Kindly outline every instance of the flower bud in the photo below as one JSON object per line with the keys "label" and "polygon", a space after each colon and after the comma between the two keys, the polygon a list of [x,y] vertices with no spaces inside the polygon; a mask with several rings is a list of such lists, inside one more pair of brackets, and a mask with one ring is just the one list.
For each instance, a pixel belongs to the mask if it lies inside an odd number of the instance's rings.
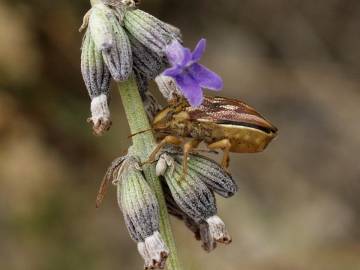
{"label": "flower bud", "polygon": [[215,199],[213,195],[203,182],[195,178],[191,174],[184,175],[182,166],[179,162],[175,161],[173,170],[167,169],[164,176],[169,187],[172,195],[179,208],[195,221],[199,223],[215,215],[217,211],[215,201]]}
{"label": "flower bud", "polygon": [[115,11],[103,3],[99,3],[94,5],[90,11],[89,20],[89,29],[92,39],[94,40],[96,49],[102,53],[105,62],[113,78],[118,81],[125,80],[129,77],[132,71],[132,56],[130,44],[127,36],[118,19]]}
{"label": "flower bud", "polygon": [[121,5],[129,8],[133,8],[139,5],[140,4],[140,0],[102,0],[103,3],[107,5],[115,7]]}
{"label": "flower bud", "polygon": [[179,219],[184,221],[186,226],[194,233],[197,240],[199,240],[200,235],[199,232],[199,225],[188,216],[186,215],[184,211],[181,210],[175,201],[168,186],[165,182],[162,182],[162,187],[164,194],[165,199],[167,208],[169,214]]}
{"label": "flower bud", "polygon": [[132,10],[136,8],[140,5],[140,0],[101,0],[105,3],[113,8],[120,23],[123,25],[123,20],[125,15],[127,11]]}
{"label": "flower bud", "polygon": [[114,182],[117,186],[118,202],[121,209],[130,235],[133,240],[138,243],[138,249],[145,262],[145,269],[151,269],[164,267],[165,261],[169,254],[168,248],[166,246],[159,233],[159,207],[155,196],[145,179],[138,161],[135,157],[129,156],[122,164],[118,171],[118,175]]}
{"label": "flower bud", "polygon": [[144,244],[147,251],[147,254],[145,258],[144,256],[145,262],[145,269],[153,269],[155,268],[164,269],[166,260],[169,255],[169,251],[160,234],[157,230],[152,236],[146,238]]}
{"label": "flower bud", "polygon": [[134,73],[139,92],[140,92],[141,97],[144,107],[145,111],[147,114],[149,121],[152,122],[157,113],[161,110],[162,110],[162,106],[160,104],[148,89],[148,84],[149,84],[148,80],[143,73],[139,72],[135,67],[134,69]]}
{"label": "flower bud", "polygon": [[[201,155],[195,154],[190,154],[190,157],[188,161],[189,171],[190,175],[195,175],[202,181],[212,190],[223,197],[228,198],[234,195],[238,190],[237,185],[230,174],[223,169],[219,164],[211,159]],[[184,155],[180,154],[175,157],[181,163]]]}
{"label": "flower bud", "polygon": [[95,44],[88,30],[85,34],[82,46],[81,59],[81,67],[82,75],[90,97],[92,99],[103,94],[109,96],[110,81],[111,79],[109,71],[104,62],[101,53],[95,48]]}
{"label": "flower bud", "polygon": [[180,92],[174,79],[173,78],[162,75],[160,75],[155,78],[155,81],[160,91],[164,97],[165,98],[169,101],[170,101],[178,97],[178,96],[182,96],[181,92]]}
{"label": "flower bud", "polygon": [[171,169],[170,174],[172,174],[175,167],[175,161],[172,156],[165,152],[166,153],[161,154],[157,162],[156,167],[156,175],[159,176],[165,175],[166,170],[169,168]]}
{"label": "flower bud", "polygon": [[221,243],[227,245],[231,243],[232,242],[231,237],[226,229],[225,225],[221,219],[217,216],[215,214],[215,216],[208,218],[205,222],[201,222],[199,225],[199,230],[200,238],[203,244],[202,245],[203,249],[207,252],[211,252],[213,250],[217,247],[217,243]]}
{"label": "flower bud", "polygon": [[91,104],[91,114],[92,116],[87,121],[93,124],[93,130],[96,136],[97,135],[103,135],[103,133],[109,130],[112,124],[111,120],[110,119],[110,113],[108,105],[108,99],[106,95],[102,94],[92,99]]}
{"label": "flower bud", "polygon": [[136,68],[134,66],[133,71],[137,85],[139,91],[142,98],[142,100],[146,92],[148,92],[149,85],[149,81],[147,77],[141,72]]}
{"label": "flower bud", "polygon": [[191,218],[183,211],[179,207],[172,196],[171,192],[168,187],[165,183],[162,184],[165,197],[167,207],[169,214],[174,216],[179,219],[182,220],[188,229],[193,232],[196,239],[202,241],[202,246],[205,251],[210,252],[216,248],[217,242],[227,244],[231,243],[231,238],[226,229],[224,224],[218,216],[214,216],[207,219],[206,221],[196,222]]}
{"label": "flower bud", "polygon": [[113,47],[109,50],[103,50],[103,54],[104,60],[109,69],[112,76],[116,81],[123,81],[128,79],[132,72],[132,54],[130,42],[126,33],[115,16],[114,14],[110,17],[114,38],[114,43]]}
{"label": "flower bud", "polygon": [[166,58],[160,56],[149,48],[144,45],[139,41],[131,34],[127,31],[131,45],[133,57],[133,62],[134,68],[144,75],[148,80],[152,80],[162,72],[168,65]]}
{"label": "flower bud", "polygon": [[216,215],[211,217],[206,220],[206,223],[208,227],[209,235],[217,242],[225,244],[230,244],[232,240],[226,229],[224,222],[217,216]]}
{"label": "flower bud", "polygon": [[111,21],[109,19],[113,14],[111,9],[102,3],[98,3],[93,6],[90,12],[89,19],[89,27],[91,35],[95,43],[96,47],[98,51],[103,51],[110,50],[115,42],[115,38],[113,33]]}
{"label": "flower bud", "polygon": [[[232,196],[236,193],[238,189],[237,185],[230,174],[223,169],[218,163],[211,159],[202,155],[196,154],[189,154],[189,158],[187,163],[189,169],[188,174],[194,178],[205,183],[210,189],[223,197],[228,198]],[[164,171],[168,168],[173,169],[174,164],[174,160],[179,163],[183,163],[183,152],[181,148],[172,146],[168,146],[163,149],[163,154],[160,155],[158,161],[160,167],[161,165],[162,170],[159,169],[159,175],[164,175]],[[173,161],[164,162],[163,159],[169,160],[171,157]]]}
{"label": "flower bud", "polygon": [[155,52],[160,56],[164,56],[165,47],[172,42],[172,40],[176,39],[181,40],[181,35],[180,30],[173,26],[168,25],[155,17],[141,10],[137,9],[126,12],[124,19],[125,28],[139,41],[148,48]]}

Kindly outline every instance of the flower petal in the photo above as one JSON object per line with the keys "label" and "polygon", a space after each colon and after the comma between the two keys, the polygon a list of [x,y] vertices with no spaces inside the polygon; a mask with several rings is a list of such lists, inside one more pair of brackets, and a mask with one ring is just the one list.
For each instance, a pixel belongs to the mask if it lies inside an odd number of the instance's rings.
{"label": "flower petal", "polygon": [[192,54],[190,50],[191,49],[185,48],[184,49],[184,57],[181,63],[179,63],[177,64],[181,67],[184,67],[184,69],[186,65],[191,64],[192,58]]}
{"label": "flower petal", "polygon": [[197,63],[192,64],[188,69],[190,72],[192,77],[195,78],[198,83],[202,88],[206,88],[212,90],[218,91],[222,89],[223,87],[223,81],[221,77],[212,71],[208,69],[202,65]]}
{"label": "flower petal", "polygon": [[206,39],[202,38],[198,43],[196,47],[192,53],[192,61],[197,62],[200,60],[204,53],[206,48]]}
{"label": "flower petal", "polygon": [[182,73],[183,69],[176,66],[169,68],[163,71],[162,75],[174,78],[181,73]]}
{"label": "flower petal", "polygon": [[177,76],[176,75],[175,80],[176,82],[181,91],[189,102],[191,106],[196,107],[200,105],[203,101],[203,93],[201,88],[198,84],[196,80],[189,75],[185,73],[182,74]]}
{"label": "flower petal", "polygon": [[177,40],[173,40],[165,49],[165,52],[170,63],[174,66],[180,65],[184,60],[186,54],[186,50]]}

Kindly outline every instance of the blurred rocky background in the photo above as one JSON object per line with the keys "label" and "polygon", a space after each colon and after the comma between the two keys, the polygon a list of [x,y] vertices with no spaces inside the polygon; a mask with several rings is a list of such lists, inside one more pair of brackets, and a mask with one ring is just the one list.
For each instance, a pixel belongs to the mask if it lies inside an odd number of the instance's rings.
{"label": "blurred rocky background", "polygon": [[[240,187],[240,193],[230,200],[219,199],[220,216],[226,221],[234,241],[229,247],[220,247],[211,255],[205,254],[189,232],[178,221],[172,220],[181,258],[187,270],[217,269],[234,270],[351,270],[360,269],[360,121],[360,2],[356,0],[320,0],[316,1],[276,0],[227,0],[219,1],[197,0],[143,0],[143,9],[181,28],[187,45],[193,47],[201,36],[208,38],[208,48],[203,62],[223,76],[226,87],[221,95],[241,98],[256,108],[280,128],[280,135],[264,153],[253,155],[232,155],[231,170]],[[107,165],[127,148],[129,131],[117,93],[113,91],[112,108],[114,124],[110,133],[101,138],[94,137],[86,120],[89,114],[89,100],[80,75],[80,53],[81,35],[77,32],[83,16],[89,7],[88,1],[60,0],[56,1],[36,0],[0,0],[0,268],[12,270],[119,269],[141,269],[142,262],[128,236],[112,190],[100,210],[94,208],[97,189]]]}

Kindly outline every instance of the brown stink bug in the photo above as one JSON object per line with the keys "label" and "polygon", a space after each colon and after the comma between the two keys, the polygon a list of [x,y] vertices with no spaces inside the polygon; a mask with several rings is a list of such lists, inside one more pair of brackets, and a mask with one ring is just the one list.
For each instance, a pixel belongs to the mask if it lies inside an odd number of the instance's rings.
{"label": "brown stink bug", "polygon": [[[156,155],[164,145],[169,144],[179,145],[184,143],[184,171],[186,174],[187,168],[187,161],[189,152],[197,147],[201,142],[205,142],[210,150],[222,149],[224,153],[222,161],[222,166],[226,169],[229,165],[229,153],[254,153],[263,151],[267,146],[277,135],[277,128],[264,118],[254,109],[242,101],[236,99],[232,99],[221,97],[205,97],[201,106],[197,107],[191,107],[184,98],[174,102],[156,115],[153,121],[152,127],[155,133],[161,141],[154,150],[149,157],[148,162],[152,162],[156,159]],[[183,138],[191,138],[185,144]]]}

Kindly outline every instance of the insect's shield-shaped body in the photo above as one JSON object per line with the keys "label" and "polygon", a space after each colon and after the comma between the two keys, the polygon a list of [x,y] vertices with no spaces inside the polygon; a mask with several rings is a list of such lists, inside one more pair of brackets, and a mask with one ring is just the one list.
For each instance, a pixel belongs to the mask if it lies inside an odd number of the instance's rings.
{"label": "insect's shield-shaped body", "polygon": [[[169,106],[160,112],[155,118],[153,122],[153,129],[162,137],[169,135],[191,138],[203,141],[209,145],[214,145],[218,142],[226,140],[230,152],[243,153],[253,153],[263,151],[277,134],[277,128],[268,121],[254,109],[245,103],[239,100],[220,97],[205,97],[203,104],[195,108],[190,106],[185,100],[181,100],[175,104]],[[217,149],[223,147],[213,147]]]}

